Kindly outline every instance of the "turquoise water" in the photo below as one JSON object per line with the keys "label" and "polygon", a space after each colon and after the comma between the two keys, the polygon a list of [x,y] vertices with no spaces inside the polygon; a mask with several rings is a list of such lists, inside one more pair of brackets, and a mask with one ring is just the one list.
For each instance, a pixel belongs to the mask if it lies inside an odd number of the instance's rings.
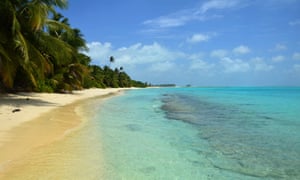
{"label": "turquoise water", "polygon": [[127,91],[125,95],[111,98],[100,105],[96,109],[93,128],[97,129],[99,141],[102,145],[101,151],[104,157],[102,167],[105,179],[300,179],[300,88],[245,88],[168,88],[133,90]]}

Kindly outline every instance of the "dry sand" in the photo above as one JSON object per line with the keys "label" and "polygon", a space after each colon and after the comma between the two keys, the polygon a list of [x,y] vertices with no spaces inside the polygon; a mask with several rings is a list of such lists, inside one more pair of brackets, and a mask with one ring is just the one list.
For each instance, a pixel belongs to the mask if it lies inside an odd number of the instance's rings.
{"label": "dry sand", "polygon": [[59,94],[37,93],[0,94],[0,179],[1,177],[1,173],[5,172],[8,168],[14,164],[13,162],[21,158],[27,153],[38,147],[46,145],[63,137],[68,132],[76,127],[78,127],[81,122],[83,117],[79,116],[78,107],[86,100],[90,98],[104,97],[104,96],[120,92],[124,89],[88,89],[90,90],[75,91],[71,94]]}

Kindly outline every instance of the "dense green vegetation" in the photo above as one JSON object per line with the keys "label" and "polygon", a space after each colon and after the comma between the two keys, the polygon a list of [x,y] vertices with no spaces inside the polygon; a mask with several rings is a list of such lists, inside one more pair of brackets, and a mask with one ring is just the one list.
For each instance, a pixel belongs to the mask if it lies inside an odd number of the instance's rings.
{"label": "dense green vegetation", "polygon": [[[0,91],[25,91],[54,92],[71,91],[86,88],[96,87],[100,88],[113,87],[129,87],[133,86],[142,87],[146,87],[145,83],[133,80],[123,71],[123,67],[112,69],[108,66],[102,67],[90,64],[91,58],[81,52],[87,51],[86,43],[79,29],[73,28],[69,24],[67,19],[57,12],[55,8],[67,8],[67,0],[0,0]],[[107,61],[109,64],[114,63],[115,59],[112,55]]]}

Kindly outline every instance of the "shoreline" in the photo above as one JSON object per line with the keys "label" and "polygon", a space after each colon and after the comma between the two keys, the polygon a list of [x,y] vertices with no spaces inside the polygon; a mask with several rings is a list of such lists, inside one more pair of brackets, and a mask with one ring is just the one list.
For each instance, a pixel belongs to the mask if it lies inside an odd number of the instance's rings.
{"label": "shoreline", "polygon": [[[89,112],[85,112],[84,107],[91,100],[104,98],[119,94],[129,88],[118,88],[114,89],[91,89],[80,91],[75,91],[71,94],[58,94],[36,93],[29,93],[1,95],[0,100],[0,178],[13,168],[13,167],[18,165],[24,156],[41,147],[46,146],[54,142],[62,139],[71,132],[75,131],[84,126],[85,116]],[[19,109],[21,111],[13,112],[14,109]]]}

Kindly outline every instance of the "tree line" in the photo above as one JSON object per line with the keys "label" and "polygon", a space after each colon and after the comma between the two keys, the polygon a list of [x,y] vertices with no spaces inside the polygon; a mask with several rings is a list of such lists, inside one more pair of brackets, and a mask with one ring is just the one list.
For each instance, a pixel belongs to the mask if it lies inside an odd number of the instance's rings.
{"label": "tree line", "polygon": [[[132,80],[129,76],[123,69],[123,67],[112,69],[108,66],[101,67],[95,65],[91,65],[91,58],[83,53],[88,50],[85,39],[79,29],[71,27],[67,18],[56,11],[57,7],[63,9],[67,7],[67,0],[0,0],[0,91],[5,92],[26,91],[49,92],[57,92],[77,90],[85,88],[98,87],[98,88],[115,87],[146,87],[148,84],[138,81]],[[108,62],[112,63],[116,60],[111,55]]]}

